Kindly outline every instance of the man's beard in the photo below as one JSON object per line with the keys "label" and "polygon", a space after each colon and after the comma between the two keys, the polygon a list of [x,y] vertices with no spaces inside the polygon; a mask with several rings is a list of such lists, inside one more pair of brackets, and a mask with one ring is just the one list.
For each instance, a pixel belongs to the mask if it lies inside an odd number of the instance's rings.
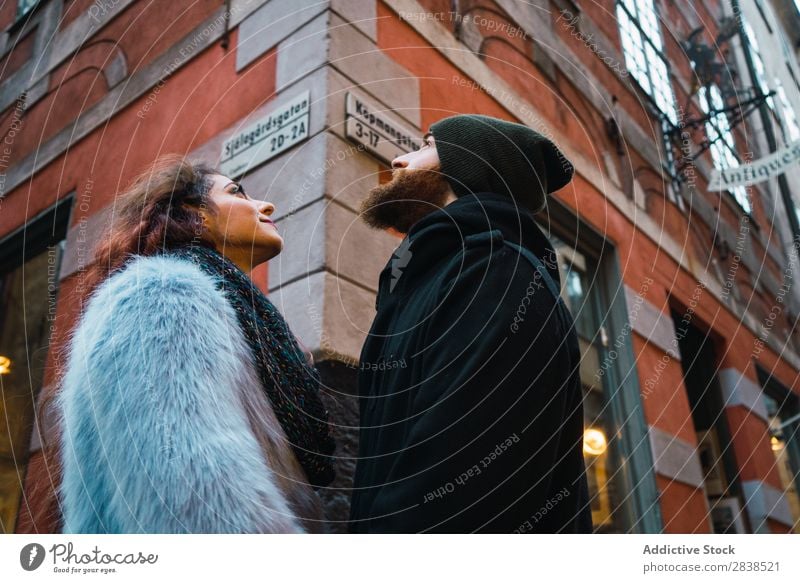
{"label": "man's beard", "polygon": [[376,229],[385,229],[392,228],[405,235],[416,222],[435,210],[443,207],[450,192],[450,187],[439,167],[432,169],[395,169],[391,181],[373,188],[365,199],[360,203],[359,213],[367,225]]}

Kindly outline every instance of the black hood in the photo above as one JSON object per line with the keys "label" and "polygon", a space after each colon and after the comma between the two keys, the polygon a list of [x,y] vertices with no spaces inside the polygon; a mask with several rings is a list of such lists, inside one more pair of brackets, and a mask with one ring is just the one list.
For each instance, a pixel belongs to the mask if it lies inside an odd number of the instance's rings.
{"label": "black hood", "polygon": [[496,230],[501,232],[504,238],[528,249],[541,259],[556,283],[560,288],[560,278],[554,249],[547,237],[535,222],[529,211],[516,205],[509,197],[491,192],[480,192],[462,196],[448,205],[429,214],[414,224],[387,264],[381,279],[388,279],[393,269],[402,271],[402,279],[412,282],[414,273],[420,275],[443,261],[451,258],[463,249],[465,236]]}

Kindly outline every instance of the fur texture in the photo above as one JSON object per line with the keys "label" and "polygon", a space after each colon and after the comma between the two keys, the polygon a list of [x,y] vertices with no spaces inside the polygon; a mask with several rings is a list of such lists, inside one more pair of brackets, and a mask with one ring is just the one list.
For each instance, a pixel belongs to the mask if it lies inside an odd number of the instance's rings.
{"label": "fur texture", "polygon": [[60,417],[63,475],[59,492],[66,533],[253,533],[318,531],[322,518],[319,500],[308,484],[255,374],[253,359],[230,304],[215,287],[215,280],[187,261],[168,257],[137,257],[97,289],[72,337],[68,364],[56,405]]}

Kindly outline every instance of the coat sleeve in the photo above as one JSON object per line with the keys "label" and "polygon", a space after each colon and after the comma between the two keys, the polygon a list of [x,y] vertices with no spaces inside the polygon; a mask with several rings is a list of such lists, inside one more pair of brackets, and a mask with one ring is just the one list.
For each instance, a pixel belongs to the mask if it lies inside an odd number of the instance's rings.
{"label": "coat sleeve", "polygon": [[216,289],[213,280],[190,263],[173,258],[139,258],[97,290],[72,340],[70,356],[59,401],[62,418],[62,456],[64,471],[61,489],[65,532],[180,533],[235,533],[302,532],[251,429],[239,391],[243,385],[254,382],[254,367],[232,307]]}
{"label": "coat sleeve", "polygon": [[523,513],[546,502],[546,494],[556,486],[551,483],[554,465],[558,463],[557,446],[568,403],[573,401],[567,390],[562,328],[555,310],[556,301],[525,259],[503,245],[499,250],[481,246],[468,248],[462,262],[457,260],[455,273],[440,291],[436,309],[430,315],[422,346],[423,374],[416,391],[404,446],[397,455],[371,510],[371,528],[376,531],[510,532],[530,517]]}

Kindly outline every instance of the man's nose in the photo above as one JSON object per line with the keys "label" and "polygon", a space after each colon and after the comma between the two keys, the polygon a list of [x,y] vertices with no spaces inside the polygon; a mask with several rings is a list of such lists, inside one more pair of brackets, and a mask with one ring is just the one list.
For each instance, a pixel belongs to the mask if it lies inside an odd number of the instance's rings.
{"label": "man's nose", "polygon": [[402,157],[397,157],[399,158],[395,158],[392,162],[392,167],[393,169],[397,169],[406,168],[408,165],[408,161],[406,160]]}

